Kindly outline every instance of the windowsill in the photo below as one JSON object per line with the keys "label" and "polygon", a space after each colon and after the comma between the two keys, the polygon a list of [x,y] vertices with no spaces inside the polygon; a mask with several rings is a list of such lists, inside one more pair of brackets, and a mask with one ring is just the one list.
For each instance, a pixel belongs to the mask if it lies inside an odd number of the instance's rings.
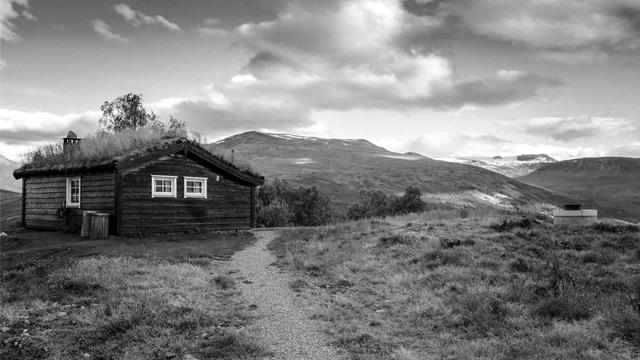
{"label": "windowsill", "polygon": [[81,207],[80,204],[67,204],[69,203],[65,204],[65,207],[68,208],[79,208]]}
{"label": "windowsill", "polygon": [[172,194],[152,194],[152,198],[176,198],[176,196]]}
{"label": "windowsill", "polygon": [[185,195],[185,198],[188,199],[202,199],[206,200],[207,198],[206,196],[202,195]]}

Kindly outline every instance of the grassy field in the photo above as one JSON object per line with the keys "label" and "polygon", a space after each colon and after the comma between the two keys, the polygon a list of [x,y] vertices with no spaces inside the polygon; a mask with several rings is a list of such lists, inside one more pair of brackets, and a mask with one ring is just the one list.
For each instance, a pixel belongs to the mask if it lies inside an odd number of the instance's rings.
{"label": "grassy field", "polygon": [[241,301],[232,278],[221,269],[220,262],[213,260],[226,258],[255,240],[251,233],[173,235],[145,238],[121,238],[98,241],[79,241],[79,236],[53,232],[24,231],[1,240],[1,274],[2,286],[0,294],[0,359],[182,359],[188,354],[200,359],[259,359],[267,352],[260,342],[242,329],[251,321],[250,310]]}
{"label": "grassy field", "polygon": [[640,234],[637,227],[619,227],[608,225],[580,229],[554,228],[543,218],[530,218],[486,212],[437,211],[418,215],[355,222],[322,228],[285,231],[271,246],[279,255],[279,265],[295,272],[297,279],[290,285],[311,304],[314,318],[323,320],[335,344],[347,350],[354,359],[416,359],[433,358],[456,359],[637,359],[640,355]]}
{"label": "grassy field", "polygon": [[18,225],[20,221],[22,201],[20,192],[18,193],[0,189],[0,231],[5,231],[14,229]]}

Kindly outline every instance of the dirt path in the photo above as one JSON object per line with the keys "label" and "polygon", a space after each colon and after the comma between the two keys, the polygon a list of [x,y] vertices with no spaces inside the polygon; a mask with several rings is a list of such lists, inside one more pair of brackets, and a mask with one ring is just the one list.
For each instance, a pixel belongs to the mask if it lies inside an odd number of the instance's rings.
{"label": "dirt path", "polygon": [[272,265],[277,259],[267,248],[268,243],[279,234],[275,231],[260,231],[254,233],[258,239],[256,244],[235,254],[228,264],[229,271],[235,271],[231,276],[239,278],[238,287],[247,303],[258,305],[255,310],[256,320],[249,330],[261,338],[274,354],[273,358],[290,360],[297,359],[344,359],[348,358],[337,349],[328,345],[329,340],[319,331],[317,323],[309,319],[309,315],[296,299],[295,294],[288,286],[293,279],[291,275]]}

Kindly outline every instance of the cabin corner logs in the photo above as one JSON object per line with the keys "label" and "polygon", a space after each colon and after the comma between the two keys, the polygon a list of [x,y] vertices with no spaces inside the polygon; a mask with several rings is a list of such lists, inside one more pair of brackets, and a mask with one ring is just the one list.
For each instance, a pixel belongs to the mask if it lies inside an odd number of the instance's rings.
{"label": "cabin corner logs", "polygon": [[[79,230],[82,223],[82,212],[88,210],[110,213],[110,232],[119,235],[128,235],[150,233],[246,229],[255,226],[256,217],[255,210],[256,185],[232,178],[212,170],[198,158],[190,158],[186,152],[169,154],[129,167],[104,171],[84,172],[80,171],[53,175],[28,175],[24,177],[23,206],[23,226],[30,228]],[[163,175],[176,176],[176,198],[152,198],[152,175]],[[207,199],[185,198],[183,182],[185,177],[207,177]],[[67,178],[81,177],[80,208],[65,208]]]}

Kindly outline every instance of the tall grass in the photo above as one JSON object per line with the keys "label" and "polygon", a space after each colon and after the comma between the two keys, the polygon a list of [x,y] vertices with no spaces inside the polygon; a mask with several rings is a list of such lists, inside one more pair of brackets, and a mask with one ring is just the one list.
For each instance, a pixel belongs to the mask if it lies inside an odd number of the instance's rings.
{"label": "tall grass", "polygon": [[322,228],[285,231],[271,246],[279,254],[281,266],[287,266],[296,276],[297,289],[315,311],[314,317],[324,321],[336,344],[349,352],[354,359],[470,358],[635,359],[640,353],[640,278],[630,276],[640,270],[640,233],[637,227],[610,227],[570,228],[554,227],[543,219],[525,218],[518,214],[469,210],[464,214],[439,209],[418,214],[356,221]]}
{"label": "tall grass", "polygon": [[[27,169],[47,167],[72,163],[96,163],[135,153],[149,147],[158,146],[177,139],[164,133],[145,128],[135,130],[129,129],[113,134],[90,135],[83,138],[78,146],[72,146],[67,153],[63,151],[62,142],[42,145],[23,155],[22,160],[23,167]],[[212,155],[232,164],[241,170],[252,172],[252,168],[247,160],[241,159],[233,159],[227,155],[219,152]],[[205,138],[195,132],[186,139],[199,145]]]}

